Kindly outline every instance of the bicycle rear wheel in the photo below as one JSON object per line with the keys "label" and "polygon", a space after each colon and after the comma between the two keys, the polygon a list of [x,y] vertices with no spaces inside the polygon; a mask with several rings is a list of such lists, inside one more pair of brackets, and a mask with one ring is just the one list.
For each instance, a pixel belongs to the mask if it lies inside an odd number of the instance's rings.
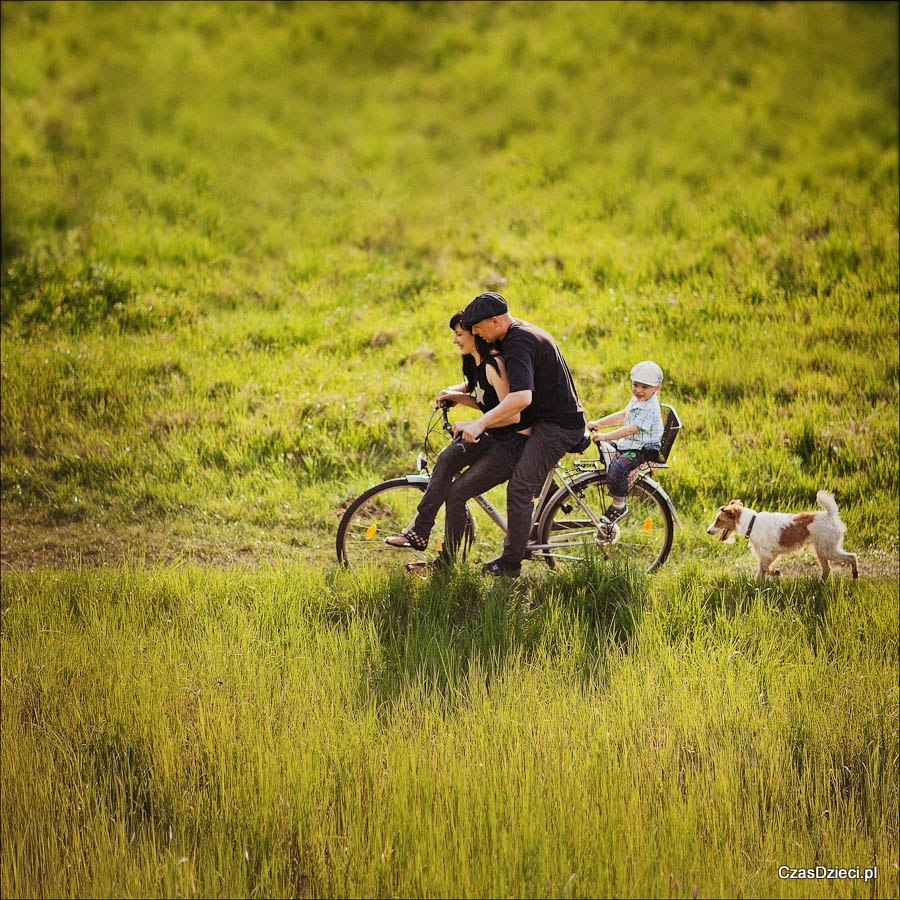
{"label": "bicycle rear wheel", "polygon": [[[442,506],[432,530],[427,550],[420,551],[409,548],[396,548],[385,543],[385,538],[398,534],[412,525],[417,513],[417,507],[428,484],[407,481],[404,477],[383,482],[365,491],[348,507],[339,525],[336,540],[336,550],[339,563],[352,568],[362,568],[367,566],[400,567],[408,563],[433,561],[444,544],[444,510]],[[467,509],[466,544],[474,543],[475,527],[471,514]]]}
{"label": "bicycle rear wheel", "polygon": [[561,562],[594,558],[617,560],[629,560],[642,571],[651,572],[664,563],[671,549],[674,532],[673,518],[669,506],[651,485],[639,480],[631,486],[627,501],[629,512],[613,526],[600,526],[599,519],[611,501],[606,487],[606,472],[596,472],[576,480],[572,486],[577,500],[563,488],[549,500],[539,526],[540,544],[548,546],[539,554],[552,566]]}

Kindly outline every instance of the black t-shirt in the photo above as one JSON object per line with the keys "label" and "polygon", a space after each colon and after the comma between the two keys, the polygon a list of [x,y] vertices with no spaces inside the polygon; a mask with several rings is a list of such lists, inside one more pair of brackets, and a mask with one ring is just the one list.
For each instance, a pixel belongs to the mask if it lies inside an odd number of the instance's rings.
{"label": "black t-shirt", "polygon": [[[482,412],[486,412],[497,406],[500,400],[494,387],[488,379],[487,368],[490,364],[497,370],[497,365],[482,357],[480,364],[474,364],[474,358],[470,357],[468,365],[464,365],[464,373],[466,377],[468,391],[473,394],[476,403]],[[496,436],[517,432],[527,427],[528,424],[524,416],[520,416],[519,422],[504,426],[498,426],[487,429],[487,433]]]}
{"label": "black t-shirt", "polygon": [[563,428],[580,429],[585,427],[584,409],[579,399],[568,367],[555,341],[547,332],[523,320],[514,319],[504,338],[497,345],[506,366],[510,392],[528,390],[532,392],[532,401],[527,410],[531,422],[550,421]]}

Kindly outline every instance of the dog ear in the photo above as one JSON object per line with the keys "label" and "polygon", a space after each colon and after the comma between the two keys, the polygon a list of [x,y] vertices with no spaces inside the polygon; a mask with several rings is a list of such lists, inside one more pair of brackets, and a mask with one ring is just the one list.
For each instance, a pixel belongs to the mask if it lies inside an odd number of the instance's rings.
{"label": "dog ear", "polygon": [[739,499],[731,499],[728,504],[729,507],[738,507],[743,508],[743,501]]}

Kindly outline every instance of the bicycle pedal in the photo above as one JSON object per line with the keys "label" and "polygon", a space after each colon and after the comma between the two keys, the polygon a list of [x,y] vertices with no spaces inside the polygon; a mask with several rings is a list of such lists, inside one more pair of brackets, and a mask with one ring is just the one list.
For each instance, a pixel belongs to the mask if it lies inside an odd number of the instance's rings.
{"label": "bicycle pedal", "polygon": [[617,524],[612,523],[610,524],[602,524],[598,526],[597,533],[597,539],[599,544],[612,544],[617,542],[621,535],[621,530]]}

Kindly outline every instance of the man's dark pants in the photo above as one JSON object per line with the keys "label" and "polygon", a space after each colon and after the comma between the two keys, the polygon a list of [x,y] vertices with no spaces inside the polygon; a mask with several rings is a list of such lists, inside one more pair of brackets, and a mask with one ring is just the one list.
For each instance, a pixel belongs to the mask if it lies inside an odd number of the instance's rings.
{"label": "man's dark pants", "polygon": [[534,424],[533,430],[511,475],[507,489],[507,509],[508,531],[500,561],[501,565],[515,567],[526,557],[526,546],[530,536],[535,497],[539,494],[547,475],[564,455],[584,439],[584,428],[563,428],[546,420]]}

